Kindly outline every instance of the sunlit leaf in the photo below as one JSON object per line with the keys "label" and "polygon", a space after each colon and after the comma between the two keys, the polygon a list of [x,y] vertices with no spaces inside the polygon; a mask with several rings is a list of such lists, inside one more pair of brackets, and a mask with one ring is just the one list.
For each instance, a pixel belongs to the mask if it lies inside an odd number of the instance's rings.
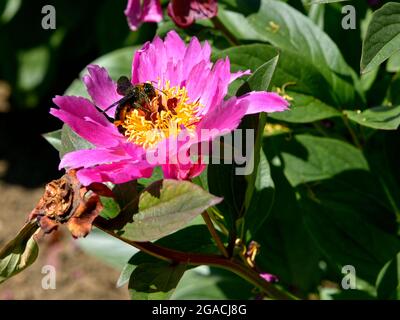
{"label": "sunlit leaf", "polygon": [[132,300],[163,300],[168,299],[172,295],[184,273],[186,269],[186,265],[182,264],[176,264],[172,265],[164,262],[160,262],[156,263],[144,263],[138,266],[133,272],[129,284],[129,290]]}
{"label": "sunlit leaf", "polygon": [[128,239],[138,241],[146,241],[158,239],[182,228],[189,224],[189,222],[208,208],[222,201],[222,199],[212,195],[193,183],[185,181],[170,180],[166,179],[162,181],[154,183],[140,195],[138,207],[139,211],[133,217],[133,222],[126,225],[120,232],[121,236]]}
{"label": "sunlit leaf", "polygon": [[38,247],[36,242],[33,237],[38,228],[35,222],[28,222],[19,232],[15,238],[7,243],[0,251],[0,284],[30,266],[36,259],[38,255]]}
{"label": "sunlit leaf", "polygon": [[395,53],[400,50],[400,25],[398,22],[400,19],[400,3],[391,2],[386,4],[380,9],[375,12],[369,25],[366,37],[364,41],[361,62],[361,69],[363,73],[369,72],[375,67],[382,63]]}
{"label": "sunlit leaf", "polygon": [[284,171],[290,183],[294,186],[304,183],[326,179],[330,178],[338,174],[347,170],[368,170],[368,164],[361,152],[361,151],[347,143],[335,139],[315,137],[308,135],[297,135],[294,139],[294,143],[289,145],[287,149],[282,149],[282,154],[284,165]]}
{"label": "sunlit leaf", "polygon": [[60,152],[62,148],[62,144],[61,139],[62,130],[60,129],[55,131],[43,134],[43,136],[56,150]]}
{"label": "sunlit leaf", "polygon": [[364,110],[365,111],[358,111],[346,110],[344,111],[348,118],[353,121],[363,126],[372,127],[370,128],[385,130],[396,130],[400,125],[400,106],[390,107],[392,106],[383,106],[379,107],[376,107]]}

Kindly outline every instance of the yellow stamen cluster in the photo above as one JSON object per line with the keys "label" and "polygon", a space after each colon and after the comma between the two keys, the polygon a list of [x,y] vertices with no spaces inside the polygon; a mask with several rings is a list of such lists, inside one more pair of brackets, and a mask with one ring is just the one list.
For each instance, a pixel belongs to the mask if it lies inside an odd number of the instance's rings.
{"label": "yellow stamen cluster", "polygon": [[[153,147],[162,140],[173,134],[176,135],[184,128],[188,129],[189,131],[194,130],[196,124],[201,118],[197,115],[201,105],[199,101],[189,102],[188,92],[186,88],[177,86],[171,87],[168,80],[164,86],[158,97],[154,98],[150,103],[149,110],[163,110],[159,111],[155,111],[150,120],[146,118],[141,110],[135,109],[127,114],[122,126],[125,130],[125,135],[129,141],[147,148]],[[173,108],[168,106],[168,103],[173,104]],[[160,109],[160,102],[163,107]]]}

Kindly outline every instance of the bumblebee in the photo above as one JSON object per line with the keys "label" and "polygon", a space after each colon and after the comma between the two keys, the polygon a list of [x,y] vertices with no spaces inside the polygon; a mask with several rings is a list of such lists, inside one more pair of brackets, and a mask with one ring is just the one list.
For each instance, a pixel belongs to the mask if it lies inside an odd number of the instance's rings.
{"label": "bumblebee", "polygon": [[[158,96],[157,95],[155,87],[150,83],[142,83],[134,85],[131,82],[126,76],[121,76],[117,82],[117,93],[123,96],[122,98],[111,105],[102,111],[107,117],[111,121],[117,126],[120,133],[124,134],[125,130],[122,126],[127,114],[134,109],[140,109],[146,117],[151,117],[151,115],[158,110],[151,110],[151,101]],[[107,111],[117,105],[115,112],[114,119],[109,118],[106,114]]]}

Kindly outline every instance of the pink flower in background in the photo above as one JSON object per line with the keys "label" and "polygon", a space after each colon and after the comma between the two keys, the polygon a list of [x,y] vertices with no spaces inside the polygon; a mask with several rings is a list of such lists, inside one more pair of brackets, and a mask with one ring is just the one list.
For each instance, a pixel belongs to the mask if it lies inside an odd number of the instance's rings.
{"label": "pink flower in background", "polygon": [[[171,0],[168,6],[168,14],[177,25],[183,28],[188,27],[196,21],[194,20],[211,18],[217,15],[217,0]],[[136,31],[143,22],[160,22],[163,18],[160,0],[128,0],[128,4],[124,12],[128,20],[131,30]]]}
{"label": "pink flower in background", "polygon": [[278,277],[274,275],[267,273],[261,273],[260,276],[262,278],[268,282],[273,282],[271,283],[278,282]]}
{"label": "pink flower in background", "polygon": [[127,18],[129,26],[131,30],[136,31],[140,25],[144,22],[160,22],[163,17],[162,12],[161,5],[159,0],[128,0],[127,6],[124,12]]}
{"label": "pink flower in background", "polygon": [[[53,101],[60,109],[51,109],[51,114],[59,118],[68,125],[79,135],[93,144],[95,148],[88,150],[79,150],[64,155],[59,168],[73,168],[80,169],[76,175],[84,186],[94,182],[104,182],[123,183],[137,178],[150,176],[155,165],[162,166],[165,178],[190,179],[200,174],[206,165],[200,162],[181,163],[170,160],[175,154],[169,154],[165,162],[155,164],[148,161],[148,154],[156,153],[164,146],[173,145],[178,153],[188,153],[190,145],[176,142],[176,135],[184,134],[201,136],[200,140],[193,141],[192,144],[210,141],[225,133],[237,128],[242,118],[247,114],[282,111],[287,109],[288,103],[276,93],[260,92],[251,92],[239,97],[233,97],[225,100],[229,84],[236,79],[251,72],[247,71],[230,73],[230,62],[228,58],[218,60],[213,64],[210,59],[211,47],[206,41],[202,46],[197,38],[193,37],[187,46],[175,31],[170,31],[164,41],[157,37],[151,42],[146,43],[141,49],[135,52],[132,67],[131,84],[152,83],[156,89],[157,95],[149,103],[148,110],[156,110],[151,113],[135,108],[128,112],[123,120],[112,123],[95,106],[103,110],[123,97],[117,93],[117,87],[104,68],[94,65],[88,67],[89,74],[82,78],[92,101],[81,97],[65,96],[57,96]],[[109,117],[114,117],[115,107],[107,112]],[[213,130],[206,135],[200,133],[205,129]]]}
{"label": "pink flower in background", "polygon": [[168,14],[179,27],[184,28],[189,26],[195,22],[195,20],[211,18],[217,15],[218,8],[216,0],[171,0],[168,6]]}

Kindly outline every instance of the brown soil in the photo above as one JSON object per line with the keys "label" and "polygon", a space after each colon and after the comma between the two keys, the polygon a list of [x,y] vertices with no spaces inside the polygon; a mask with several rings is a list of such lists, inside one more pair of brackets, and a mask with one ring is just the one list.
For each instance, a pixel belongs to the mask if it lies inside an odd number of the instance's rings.
{"label": "brown soil", "polygon": [[[0,300],[11,299],[128,299],[128,292],[126,287],[116,289],[115,284],[119,275],[119,271],[82,252],[71,237],[64,229],[41,240],[39,244],[40,250],[39,257],[31,267],[0,285]],[[0,180],[0,246],[13,237],[22,226],[27,216],[42,194],[43,188],[34,188],[30,189],[6,183]],[[54,265],[57,271],[56,284],[56,289],[43,289],[41,284],[44,276],[41,272],[43,265]],[[6,170],[5,163],[0,161],[0,172]]]}

